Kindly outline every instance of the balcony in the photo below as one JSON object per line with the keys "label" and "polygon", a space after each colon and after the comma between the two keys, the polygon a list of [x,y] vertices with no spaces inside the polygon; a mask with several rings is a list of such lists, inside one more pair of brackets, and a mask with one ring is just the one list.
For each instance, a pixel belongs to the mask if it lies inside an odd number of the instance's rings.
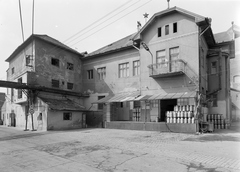
{"label": "balcony", "polygon": [[153,78],[157,78],[173,76],[181,75],[185,73],[185,70],[186,62],[180,59],[179,59],[172,61],[168,62],[164,62],[156,64],[153,64],[148,66],[149,70],[149,76]]}

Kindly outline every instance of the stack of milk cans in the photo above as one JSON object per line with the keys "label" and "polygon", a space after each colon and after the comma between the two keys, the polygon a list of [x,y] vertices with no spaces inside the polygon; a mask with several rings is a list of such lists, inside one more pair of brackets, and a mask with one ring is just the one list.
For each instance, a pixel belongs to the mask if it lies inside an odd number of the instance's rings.
{"label": "stack of milk cans", "polygon": [[174,106],[174,111],[167,111],[166,114],[167,123],[192,123],[196,122],[194,120],[194,113],[193,113],[195,109],[194,105],[185,105],[179,106],[181,105],[178,105]]}
{"label": "stack of milk cans", "polygon": [[226,122],[224,118],[223,120],[223,115],[221,114],[208,114],[207,117],[207,122],[212,123],[213,123],[214,127],[214,129],[224,129],[228,128],[228,124]]}

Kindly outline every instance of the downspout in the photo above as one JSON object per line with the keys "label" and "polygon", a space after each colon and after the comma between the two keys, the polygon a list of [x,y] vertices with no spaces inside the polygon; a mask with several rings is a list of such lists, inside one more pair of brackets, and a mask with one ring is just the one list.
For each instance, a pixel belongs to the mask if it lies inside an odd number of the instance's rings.
{"label": "downspout", "polygon": [[198,58],[199,56],[198,60],[199,66],[198,64],[199,70],[199,84],[197,92],[196,110],[196,129],[198,133],[199,131],[199,123],[198,118],[201,113],[202,113],[201,103],[202,93],[203,95],[201,87],[202,84],[201,79],[202,81],[201,74],[201,50],[200,52],[201,44],[201,36],[209,29],[211,25],[209,24],[202,32],[200,26],[198,28],[199,33],[201,33],[198,36]]}

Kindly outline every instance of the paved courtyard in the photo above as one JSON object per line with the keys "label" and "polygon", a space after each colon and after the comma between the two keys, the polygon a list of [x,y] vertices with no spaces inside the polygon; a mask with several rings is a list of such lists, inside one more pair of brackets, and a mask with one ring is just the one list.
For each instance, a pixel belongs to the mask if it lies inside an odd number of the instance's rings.
{"label": "paved courtyard", "polygon": [[127,172],[144,171],[153,172],[157,171],[166,172],[183,172],[204,171],[219,172],[240,171],[240,133],[236,130],[225,130],[200,135],[162,132],[137,131],[127,130],[101,129],[88,129],[64,131],[50,131],[44,132],[34,131],[25,131],[15,128],[0,126],[0,172],[77,172],[84,171],[91,172],[100,172],[104,171],[109,172],[122,171]]}

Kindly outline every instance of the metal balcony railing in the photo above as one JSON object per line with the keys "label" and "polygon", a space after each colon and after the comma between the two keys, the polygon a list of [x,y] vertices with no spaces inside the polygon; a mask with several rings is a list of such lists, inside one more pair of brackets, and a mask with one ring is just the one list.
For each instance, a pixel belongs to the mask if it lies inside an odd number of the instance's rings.
{"label": "metal balcony railing", "polygon": [[155,64],[153,64],[148,66],[149,70],[149,76],[155,78],[165,77],[169,77],[179,75],[185,74],[186,75],[194,82],[196,86],[199,84],[199,78],[197,74],[192,69],[185,61],[181,59],[177,59],[177,60]]}
{"label": "metal balcony railing", "polygon": [[185,62],[181,59],[177,59],[177,60],[166,62],[159,63],[150,65],[148,66],[149,68],[149,76],[154,78],[157,77],[165,77],[175,75],[179,75],[184,73],[185,72],[185,68],[186,62]]}

